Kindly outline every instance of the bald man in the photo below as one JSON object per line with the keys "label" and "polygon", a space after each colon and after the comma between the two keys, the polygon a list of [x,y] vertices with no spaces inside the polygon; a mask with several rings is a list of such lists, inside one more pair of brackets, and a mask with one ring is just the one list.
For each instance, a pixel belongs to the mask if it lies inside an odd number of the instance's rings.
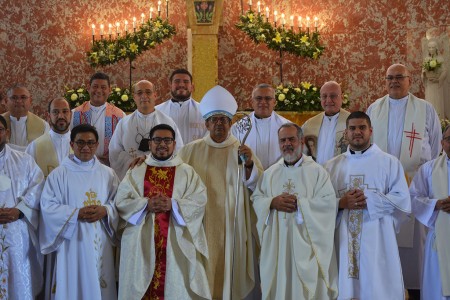
{"label": "bald man", "polygon": [[174,121],[168,116],[162,112],[155,109],[155,103],[157,95],[153,83],[146,80],[142,80],[135,84],[133,88],[133,100],[135,101],[137,109],[131,114],[127,116],[118,124],[110,142],[109,149],[109,156],[112,168],[114,169],[121,180],[124,178],[130,164],[135,158],[144,156],[150,153],[149,144],[149,136],[151,128],[159,124],[166,124],[171,126],[175,131],[176,142],[177,150],[183,146],[183,142],[179,131]]}
{"label": "bald man", "polygon": [[[340,85],[334,81],[328,81],[321,87],[320,92],[321,105],[324,111],[306,121],[302,128],[305,139],[308,143],[306,145],[306,154],[311,156],[315,159],[317,163],[322,164],[337,155],[346,152],[347,148],[347,143],[344,137],[344,133],[346,126],[346,120],[350,113],[342,108],[342,91]],[[317,144],[313,145],[315,141]]]}

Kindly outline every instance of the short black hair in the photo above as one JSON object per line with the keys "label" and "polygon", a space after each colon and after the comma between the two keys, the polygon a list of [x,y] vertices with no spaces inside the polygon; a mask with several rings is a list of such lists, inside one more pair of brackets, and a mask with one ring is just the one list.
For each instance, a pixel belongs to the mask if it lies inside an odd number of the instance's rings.
{"label": "short black hair", "polygon": [[0,116],[0,122],[4,125],[5,129],[8,129],[7,124],[7,122],[5,118],[1,115]]}
{"label": "short black hair", "polygon": [[102,80],[106,80],[108,84],[109,87],[110,85],[110,80],[109,76],[104,73],[100,72],[96,72],[98,73],[93,74],[90,79],[90,85],[91,85],[93,81],[97,79]]}
{"label": "short black hair", "polygon": [[159,124],[151,128],[149,135],[149,138],[152,139],[154,134],[157,130],[169,130],[172,134],[173,140],[176,137],[174,129],[169,125],[167,124]]}
{"label": "short black hair", "polygon": [[365,119],[370,127],[372,127],[370,118],[367,114],[362,111],[355,111],[350,114],[346,120],[346,126],[348,129],[349,120],[354,119]]}
{"label": "short black hair", "polygon": [[90,132],[93,133],[96,139],[96,141],[97,143],[99,138],[98,133],[95,127],[89,124],[82,124],[75,126],[71,131],[70,138],[71,142],[74,142],[76,135],[80,133]]}
{"label": "short black hair", "polygon": [[169,81],[172,82],[173,78],[176,74],[185,74],[189,76],[189,77],[192,84],[192,76],[190,72],[188,70],[184,69],[178,69],[174,70],[171,74],[169,78]]}

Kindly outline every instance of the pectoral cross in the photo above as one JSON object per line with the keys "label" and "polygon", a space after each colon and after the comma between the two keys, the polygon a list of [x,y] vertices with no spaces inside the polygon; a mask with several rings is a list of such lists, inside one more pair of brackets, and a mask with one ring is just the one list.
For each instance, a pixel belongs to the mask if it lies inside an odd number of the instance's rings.
{"label": "pectoral cross", "polygon": [[[284,188],[283,192],[293,195],[298,196],[298,193],[295,193],[295,184],[291,181],[293,180],[289,179],[288,180],[284,185],[283,183],[283,188]],[[286,219],[286,211],[284,214],[284,219]]]}
{"label": "pectoral cross", "polygon": [[136,153],[135,155],[136,151],[134,148],[130,148],[130,150],[128,151],[130,155],[134,158],[136,158]]}

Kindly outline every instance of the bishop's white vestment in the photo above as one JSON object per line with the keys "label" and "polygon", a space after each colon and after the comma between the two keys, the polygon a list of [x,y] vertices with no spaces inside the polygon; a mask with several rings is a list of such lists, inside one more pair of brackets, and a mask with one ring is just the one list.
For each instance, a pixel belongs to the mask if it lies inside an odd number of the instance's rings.
{"label": "bishop's white vestment", "polygon": [[[177,156],[166,161],[157,161],[149,155],[143,164],[127,172],[119,187],[116,198],[116,204],[121,220],[120,227],[124,227],[121,242],[120,275],[119,280],[119,299],[142,299],[149,287],[152,279],[157,279],[161,272],[159,264],[164,265],[165,273],[163,294],[165,299],[210,299],[210,293],[204,265],[208,256],[208,252],[205,234],[202,221],[207,200],[205,187],[200,178],[190,165],[186,164]],[[155,256],[160,245],[155,245],[157,233],[160,229],[155,219],[157,214],[148,212],[146,208],[149,194],[145,194],[145,186],[144,179],[151,183],[153,193],[156,189],[164,194],[171,193],[172,205],[169,221],[165,254],[167,259],[161,263]]]}
{"label": "bishop's white vestment", "polygon": [[145,115],[136,110],[131,114],[126,116],[117,125],[109,145],[109,152],[110,164],[117,174],[120,180],[123,179],[128,169],[130,164],[135,158],[149,154],[150,151],[143,151],[139,150],[139,146],[143,138],[148,139],[151,128],[159,124],[166,124],[171,126],[175,130],[176,150],[180,149],[183,145],[183,141],[176,125],[172,119],[163,113],[157,110],[149,114]]}
{"label": "bishop's white vestment", "polygon": [[[257,227],[261,245],[260,271],[263,299],[335,299],[337,295],[337,267],[333,241],[337,208],[337,203],[328,173],[309,156],[303,155],[300,161],[294,166],[286,166],[282,158],[263,173],[252,196],[252,201],[257,217]],[[295,213],[287,213],[269,209],[273,198],[283,193],[288,193],[296,196],[298,209]]]}
{"label": "bishop's white vestment", "polygon": [[[99,299],[110,300],[117,299],[113,251],[113,245],[115,241],[115,232],[118,222],[118,215],[113,201],[115,196],[119,181],[112,169],[100,163],[96,156],[90,162],[81,162],[75,156],[71,155],[64,159],[60,166],[51,172],[47,178],[41,200],[41,214],[39,235],[41,244],[41,253],[46,254],[56,252],[55,278],[52,284],[53,299],[78,300],[84,299],[95,300]],[[101,220],[91,223],[78,220],[79,209],[91,205],[103,205],[107,211],[107,215]]]}
{"label": "bishop's white vestment", "polygon": [[24,214],[23,218],[7,224],[0,225],[0,298],[5,299],[30,300],[35,298],[42,288],[42,257],[40,253],[37,233],[39,220],[40,198],[44,182],[44,176],[32,157],[25,153],[14,150],[6,145],[0,153],[0,207],[5,208],[17,208]]}
{"label": "bishop's white vestment", "polygon": [[338,201],[348,191],[354,189],[363,190],[366,197],[367,209],[344,209],[339,211],[336,227],[336,247],[338,256],[339,274],[339,299],[393,299],[404,299],[404,288],[401,265],[399,257],[396,235],[400,225],[411,211],[411,203],[407,184],[402,166],[398,159],[380,150],[374,143],[370,148],[362,153],[351,154],[350,150],[325,163],[324,167],[328,170]]}

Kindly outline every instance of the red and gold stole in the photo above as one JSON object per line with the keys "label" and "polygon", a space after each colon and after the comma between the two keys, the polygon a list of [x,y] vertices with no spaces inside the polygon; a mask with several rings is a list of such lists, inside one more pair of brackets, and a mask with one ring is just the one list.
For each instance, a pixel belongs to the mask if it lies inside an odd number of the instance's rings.
{"label": "red and gold stole", "polygon": [[[158,213],[155,215],[154,230],[155,256],[155,268],[151,283],[142,300],[164,299],[165,276],[166,272],[166,251],[170,216],[170,212]],[[171,198],[172,196],[174,181],[176,167],[161,167],[147,166],[144,182],[144,196],[149,197],[159,194],[161,194]]]}

